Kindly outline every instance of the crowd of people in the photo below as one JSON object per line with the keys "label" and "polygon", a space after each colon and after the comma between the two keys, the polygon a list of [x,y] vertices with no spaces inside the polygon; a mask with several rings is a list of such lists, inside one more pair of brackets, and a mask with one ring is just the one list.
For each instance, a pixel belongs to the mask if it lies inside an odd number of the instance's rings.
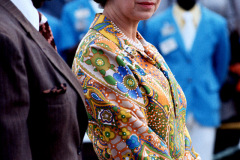
{"label": "crowd of people", "polygon": [[240,0],[167,0],[139,1],[131,0],[54,0],[50,1],[38,0],[23,0],[22,4],[17,0],[0,0],[0,97],[0,159],[7,160],[40,159],[55,160],[124,159],[153,158],[166,159],[239,160],[240,154]]}

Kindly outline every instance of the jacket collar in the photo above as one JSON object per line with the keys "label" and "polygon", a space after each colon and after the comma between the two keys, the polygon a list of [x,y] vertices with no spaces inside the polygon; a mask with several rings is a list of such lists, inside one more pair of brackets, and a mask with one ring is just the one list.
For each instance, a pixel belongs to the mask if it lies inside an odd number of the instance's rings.
{"label": "jacket collar", "polygon": [[[90,25],[90,29],[93,29],[100,33],[108,39],[112,41],[121,49],[123,49],[124,45],[127,45],[128,45],[136,50],[137,49],[133,46],[131,44],[128,40],[124,39],[122,42],[119,37],[123,37],[123,34],[119,32],[115,29],[113,24],[111,20],[110,20],[104,15],[100,13],[99,13],[97,14],[96,14],[95,18],[91,26]],[[137,39],[141,42],[143,46],[147,46],[148,44],[145,40],[138,31],[136,34]],[[123,45],[123,43],[125,40],[125,42]]]}
{"label": "jacket collar", "polygon": [[[153,64],[154,64],[161,66],[164,70],[168,70],[169,69],[166,65],[162,65],[164,61],[162,57],[154,46],[149,43],[143,38],[139,32],[136,33],[136,36],[138,39],[142,44],[144,48],[144,52],[138,51],[135,49],[137,48],[132,47],[128,41],[124,39],[124,41],[123,41],[119,38],[122,37],[122,34],[116,30],[115,29],[113,24],[105,15],[101,14],[96,14],[95,18],[93,22],[89,28],[95,30],[100,33],[109,40],[110,40],[116,44],[121,50],[125,49],[123,45],[127,45],[132,48],[133,52],[136,52],[136,51],[140,54]],[[160,64],[155,64],[157,63],[159,63]]]}
{"label": "jacket collar", "polygon": [[105,37],[113,42],[121,49],[123,49],[123,45],[120,39],[119,38],[120,33],[116,30],[115,29],[111,21],[107,17],[102,14],[96,14],[95,18],[91,26],[90,25],[90,29],[96,30],[96,31],[100,33]]}
{"label": "jacket collar", "polygon": [[83,99],[83,91],[80,84],[77,79],[74,75],[71,70],[59,55],[54,49],[46,40],[31,24],[24,16],[16,7],[10,0],[1,0],[1,1],[0,5],[4,8],[18,21],[29,36],[33,39],[43,52],[45,55],[58,71],[67,79],[69,83],[71,83],[76,90]]}
{"label": "jacket collar", "polygon": [[113,24],[111,20],[110,20],[104,15],[100,13],[101,14],[96,14],[95,18],[90,28],[91,29],[95,30],[101,34],[109,40],[110,40],[116,44],[120,50],[124,50],[131,54],[131,55],[135,56],[138,54],[134,54],[137,52],[147,59],[153,64],[157,63],[156,62],[154,56],[155,58],[158,54],[158,51],[142,37],[140,33],[138,31],[136,34],[137,39],[141,42],[144,48],[144,51],[137,50],[137,48],[136,48],[126,39],[123,40],[121,37],[123,37],[122,33],[119,32],[115,29]]}
{"label": "jacket collar", "polygon": [[[168,80],[170,85],[172,96],[173,98],[174,108],[178,108],[179,102],[178,94],[177,89],[177,83],[168,66],[160,54],[154,46],[149,43],[143,38],[139,32],[137,32],[136,36],[142,44],[144,48],[144,52],[139,51],[134,48],[132,52],[137,52],[143,56],[144,58],[157,67],[163,72],[165,76]],[[90,28],[91,29],[95,30],[101,34],[109,40],[110,40],[116,44],[121,50],[125,50],[128,52],[124,47],[124,45],[131,44],[126,40],[122,41],[119,37],[122,37],[122,34],[116,30],[115,30],[111,20],[107,19],[107,17],[102,14],[96,14],[95,18]],[[132,46],[128,46],[131,47],[132,49]]]}

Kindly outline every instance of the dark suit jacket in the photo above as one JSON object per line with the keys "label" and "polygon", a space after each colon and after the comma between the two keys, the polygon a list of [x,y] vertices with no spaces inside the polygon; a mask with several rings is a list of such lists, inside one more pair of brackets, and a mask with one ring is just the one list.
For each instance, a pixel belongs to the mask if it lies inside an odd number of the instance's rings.
{"label": "dark suit jacket", "polygon": [[43,37],[28,21],[16,7],[8,0],[0,0],[0,160],[81,160],[81,144],[87,124],[87,119],[85,109],[80,97],[82,89],[77,79],[72,73],[70,69]]}

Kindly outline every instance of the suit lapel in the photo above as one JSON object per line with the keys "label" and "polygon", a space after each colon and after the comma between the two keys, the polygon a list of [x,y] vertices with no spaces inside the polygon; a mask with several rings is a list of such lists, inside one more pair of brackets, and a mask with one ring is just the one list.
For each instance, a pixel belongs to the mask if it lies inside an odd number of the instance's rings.
{"label": "suit lapel", "polygon": [[83,92],[81,86],[69,67],[67,65],[59,55],[54,49],[46,40],[31,24],[15,6],[10,0],[1,0],[1,1],[0,5],[4,7],[22,26],[27,33],[28,33],[41,49],[46,56],[53,65],[73,86],[79,94],[83,98],[82,94]]}

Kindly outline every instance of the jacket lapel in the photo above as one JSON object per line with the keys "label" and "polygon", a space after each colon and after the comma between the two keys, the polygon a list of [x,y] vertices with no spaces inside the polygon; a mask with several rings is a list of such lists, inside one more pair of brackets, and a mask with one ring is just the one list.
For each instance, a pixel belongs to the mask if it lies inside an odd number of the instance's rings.
{"label": "jacket lapel", "polygon": [[147,59],[151,59],[150,62],[156,66],[164,75],[167,79],[168,80],[172,98],[174,107],[175,117],[178,118],[177,116],[178,116],[179,101],[178,92],[177,86],[178,84],[170,69],[161,55],[157,50],[156,48],[149,44],[150,45],[144,46],[145,50],[146,53],[149,58]]}
{"label": "jacket lapel", "polygon": [[195,54],[197,52],[192,53],[194,51],[199,50],[197,49],[201,48],[202,44],[198,42],[203,42],[207,40],[208,40],[208,35],[209,33],[204,31],[209,30],[208,28],[208,24],[210,23],[206,23],[206,19],[205,10],[201,4],[199,4],[200,9],[201,13],[201,18],[198,25],[196,32],[196,34],[194,42],[192,46],[191,52],[191,54]]}
{"label": "jacket lapel", "polygon": [[122,34],[120,33],[114,29],[114,27],[111,21],[108,19],[102,14],[96,14],[96,16],[93,23],[92,24],[90,28],[91,29],[93,29],[105,36],[106,38],[111,40],[112,41],[121,49],[123,49],[123,45],[121,41],[118,37],[117,35],[118,35]]}
{"label": "jacket lapel", "polygon": [[54,49],[46,40],[31,24],[15,6],[10,0],[1,0],[1,1],[0,5],[4,7],[22,26],[27,33],[28,33],[41,49],[46,56],[49,60],[54,66],[73,86],[79,94],[83,99],[83,91],[77,79],[74,75],[71,70],[64,61]]}

